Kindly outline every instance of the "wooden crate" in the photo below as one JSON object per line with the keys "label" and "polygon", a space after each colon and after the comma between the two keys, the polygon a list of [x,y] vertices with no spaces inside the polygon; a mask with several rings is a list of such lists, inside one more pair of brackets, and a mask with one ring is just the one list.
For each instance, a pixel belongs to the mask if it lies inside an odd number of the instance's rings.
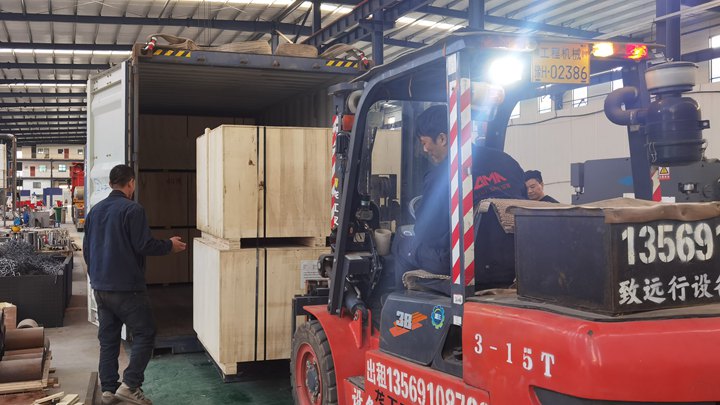
{"label": "wooden crate", "polygon": [[225,375],[237,374],[237,363],[289,358],[291,334],[291,300],[293,295],[302,293],[300,266],[303,260],[315,262],[320,254],[327,252],[327,248],[290,247],[284,248],[232,249],[218,245],[215,241],[198,237],[194,242],[194,258],[193,325],[200,341]]}
{"label": "wooden crate", "polygon": [[200,138],[206,138],[207,155],[203,155],[202,139],[198,140],[198,187],[197,211],[204,210],[198,215],[197,228],[203,231],[225,239],[255,238],[262,236],[259,232],[262,228],[260,211],[262,200],[258,151],[258,128],[253,126],[221,126]]}
{"label": "wooden crate", "polygon": [[[146,280],[147,284],[161,284],[184,283],[191,281],[189,274],[189,252],[186,250],[179,253],[174,253],[164,256],[148,256],[146,260]],[[152,231],[153,237],[157,239],[168,239],[173,236],[180,236],[184,241],[188,242],[188,229],[156,229]]]}
{"label": "wooden crate", "polygon": [[202,237],[202,232],[197,229],[189,228],[188,231],[187,247],[188,255],[188,281],[193,282],[193,266],[194,254],[194,239]]}
{"label": "wooden crate", "polygon": [[137,181],[137,191],[138,201],[145,209],[149,226],[154,227],[183,227],[188,226],[188,180],[189,174],[178,172],[140,172]]}
{"label": "wooden crate", "polygon": [[197,143],[197,227],[202,231],[222,239],[309,237],[323,238],[328,234],[330,181],[330,130],[322,128],[286,128],[243,126],[221,126],[198,138]]}
{"label": "wooden crate", "polygon": [[331,133],[329,129],[321,128],[305,128],[267,127],[265,140],[266,150],[264,183],[265,187],[265,201],[266,237],[294,237],[305,236],[324,237],[329,234],[330,215],[331,143]]}
{"label": "wooden crate", "polygon": [[194,137],[189,137],[187,128],[188,124],[186,116],[164,115],[151,115],[141,114],[138,119],[138,169],[191,170],[195,169]]}

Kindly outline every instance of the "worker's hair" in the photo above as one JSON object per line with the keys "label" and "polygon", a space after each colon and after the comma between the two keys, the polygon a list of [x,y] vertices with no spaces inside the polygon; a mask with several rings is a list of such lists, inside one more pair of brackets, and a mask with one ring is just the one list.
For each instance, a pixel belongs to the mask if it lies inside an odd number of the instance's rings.
{"label": "worker's hair", "polygon": [[534,179],[538,181],[538,183],[543,183],[543,180],[541,172],[537,170],[529,170],[525,172],[525,179],[526,183],[529,180]]}
{"label": "worker's hair", "polygon": [[117,165],[111,169],[109,177],[110,185],[115,186],[123,187],[128,184],[131,180],[135,178],[135,174],[133,169],[129,165],[121,164]]}
{"label": "worker's hair", "polygon": [[417,117],[415,123],[415,132],[417,137],[424,136],[430,137],[435,141],[440,133],[448,134],[448,118],[447,107],[444,105],[435,105],[428,108]]}

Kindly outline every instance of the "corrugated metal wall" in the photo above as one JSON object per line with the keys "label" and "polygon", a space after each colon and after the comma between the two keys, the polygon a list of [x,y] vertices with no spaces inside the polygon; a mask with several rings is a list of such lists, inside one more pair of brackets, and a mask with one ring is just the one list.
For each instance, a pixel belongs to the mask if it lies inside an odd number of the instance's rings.
{"label": "corrugated metal wall", "polygon": [[330,127],[334,110],[332,103],[332,97],[328,95],[328,89],[330,83],[327,87],[323,87],[308,94],[302,94],[279,103],[267,109],[258,117],[256,117],[258,124],[264,125],[277,126],[318,127]]}

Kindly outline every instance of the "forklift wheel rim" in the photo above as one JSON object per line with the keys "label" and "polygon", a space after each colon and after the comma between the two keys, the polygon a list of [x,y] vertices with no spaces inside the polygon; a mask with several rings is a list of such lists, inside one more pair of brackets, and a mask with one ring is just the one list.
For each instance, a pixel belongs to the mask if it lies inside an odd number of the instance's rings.
{"label": "forklift wheel rim", "polygon": [[[301,405],[320,405],[322,402],[322,388],[323,380],[319,368],[317,355],[309,343],[303,343],[299,348],[296,356],[295,373],[296,379],[295,384],[297,388],[299,403]],[[314,365],[317,381],[317,385],[315,395],[312,394],[310,388],[307,383],[308,371],[307,363],[309,362]]]}

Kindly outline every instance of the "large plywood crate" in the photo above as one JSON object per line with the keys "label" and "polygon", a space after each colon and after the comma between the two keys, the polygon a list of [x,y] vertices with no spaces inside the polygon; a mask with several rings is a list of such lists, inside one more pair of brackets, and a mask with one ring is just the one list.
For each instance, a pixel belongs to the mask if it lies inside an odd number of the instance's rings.
{"label": "large plywood crate", "polygon": [[330,130],[325,128],[294,128],[223,125],[208,132],[197,139],[197,228],[204,232],[223,239],[316,237],[320,241],[328,234],[330,189]]}
{"label": "large plywood crate", "polygon": [[200,341],[225,375],[237,374],[237,363],[289,358],[291,335],[291,300],[294,295],[304,293],[304,288],[301,278],[301,266],[316,262],[319,255],[327,252],[327,248],[287,247],[249,249],[245,248],[232,249],[217,243],[214,239],[198,238],[194,240],[194,260],[193,325]]}

